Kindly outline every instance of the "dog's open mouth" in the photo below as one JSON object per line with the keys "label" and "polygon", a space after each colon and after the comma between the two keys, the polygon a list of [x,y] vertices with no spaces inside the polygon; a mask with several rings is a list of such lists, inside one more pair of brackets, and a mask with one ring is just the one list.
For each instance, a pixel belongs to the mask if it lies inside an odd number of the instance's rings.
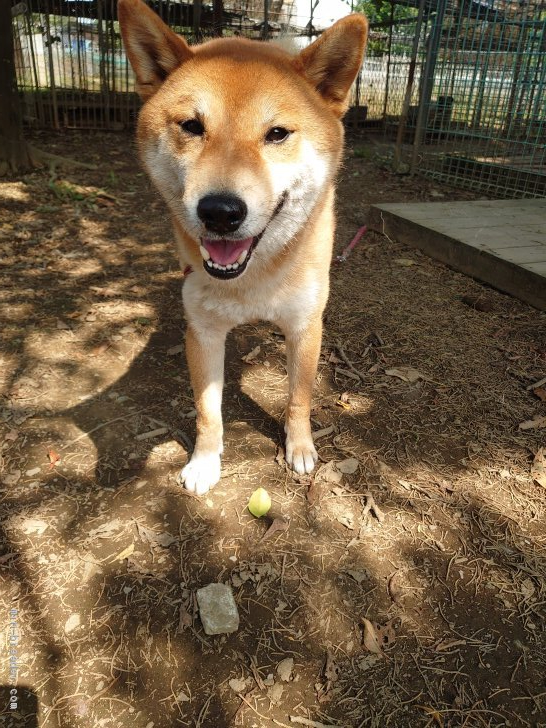
{"label": "dog's open mouth", "polygon": [[258,236],[240,240],[233,240],[202,238],[200,248],[204,266],[208,273],[214,277],[224,279],[237,277],[245,270],[253,250],[263,233]]}
{"label": "dog's open mouth", "polygon": [[271,221],[281,210],[287,198],[286,191],[281,197],[266,227],[256,236],[249,238],[237,240],[229,239],[201,238],[200,250],[203,258],[204,269],[212,276],[221,279],[232,279],[242,274],[246,268],[248,264],[254,249],[262,237]]}

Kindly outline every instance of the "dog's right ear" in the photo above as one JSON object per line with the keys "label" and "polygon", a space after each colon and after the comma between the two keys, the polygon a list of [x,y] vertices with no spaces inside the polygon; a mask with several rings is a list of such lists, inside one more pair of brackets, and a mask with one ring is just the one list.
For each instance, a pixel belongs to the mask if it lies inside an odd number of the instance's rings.
{"label": "dog's right ear", "polygon": [[183,38],[176,34],[141,0],[118,0],[118,18],[126,52],[137,79],[137,92],[145,100],[152,96],[159,88],[168,75],[184,62],[192,57],[193,53]]}

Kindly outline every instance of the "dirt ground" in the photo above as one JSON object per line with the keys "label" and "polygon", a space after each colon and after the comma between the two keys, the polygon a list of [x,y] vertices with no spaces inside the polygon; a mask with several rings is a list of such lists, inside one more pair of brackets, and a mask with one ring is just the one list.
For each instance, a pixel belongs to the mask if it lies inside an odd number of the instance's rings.
{"label": "dirt ground", "polygon": [[[282,459],[282,419],[286,390],[283,339],[266,324],[240,328],[230,336],[224,406],[226,431],[222,481],[206,498],[192,497],[174,481],[190,450],[196,422],[182,347],[181,273],[175,260],[166,210],[139,168],[130,134],[67,133],[34,136],[37,146],[95,164],[97,169],[51,175],[45,171],[0,183],[1,368],[0,602],[5,634],[2,649],[0,722],[5,725],[145,728],[250,726],[546,726],[546,583],[546,470],[539,471],[544,439],[546,389],[532,386],[546,375],[546,316],[379,234],[369,232],[345,263],[335,265],[312,416],[321,465],[314,477],[294,478]],[[386,146],[370,136],[350,141],[339,187],[338,253],[366,220],[369,203],[380,201],[463,199],[473,196],[426,180],[392,176],[385,163]],[[232,585],[240,614],[240,629],[230,636],[207,637],[199,621],[195,591],[213,581]],[[268,517],[256,520],[245,508],[250,495],[259,485],[269,490],[274,504]],[[18,665],[18,711],[8,708],[10,637]]]}

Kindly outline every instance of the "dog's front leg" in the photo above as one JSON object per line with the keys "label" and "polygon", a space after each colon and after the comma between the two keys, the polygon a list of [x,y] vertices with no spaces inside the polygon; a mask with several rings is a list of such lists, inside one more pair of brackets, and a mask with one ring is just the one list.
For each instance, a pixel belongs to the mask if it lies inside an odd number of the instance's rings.
{"label": "dog's front leg", "polygon": [[285,432],[286,436],[286,461],[290,467],[299,474],[309,473],[313,470],[318,458],[312,439],[310,417],[312,391],[317,369],[322,337],[322,320],[317,316],[302,330],[292,330],[285,328],[287,356],[287,367],[289,379],[289,396],[286,414]]}
{"label": "dog's front leg", "polygon": [[223,430],[221,409],[224,372],[224,362],[225,342],[227,331],[203,331],[192,328],[190,323],[186,336],[186,353],[197,413],[196,427],[197,435],[195,447],[191,459],[180,473],[180,480],[188,490],[200,495],[209,491],[220,479],[220,459],[223,449]]}

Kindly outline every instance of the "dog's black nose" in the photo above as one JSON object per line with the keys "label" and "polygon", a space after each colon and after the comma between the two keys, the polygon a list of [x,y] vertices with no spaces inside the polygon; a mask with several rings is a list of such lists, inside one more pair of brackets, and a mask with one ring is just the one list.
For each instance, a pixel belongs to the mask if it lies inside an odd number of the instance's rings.
{"label": "dog's black nose", "polygon": [[197,213],[207,230],[217,233],[222,234],[236,231],[245,219],[247,215],[247,206],[243,200],[233,195],[221,194],[213,194],[203,197],[199,202],[197,208]]}

